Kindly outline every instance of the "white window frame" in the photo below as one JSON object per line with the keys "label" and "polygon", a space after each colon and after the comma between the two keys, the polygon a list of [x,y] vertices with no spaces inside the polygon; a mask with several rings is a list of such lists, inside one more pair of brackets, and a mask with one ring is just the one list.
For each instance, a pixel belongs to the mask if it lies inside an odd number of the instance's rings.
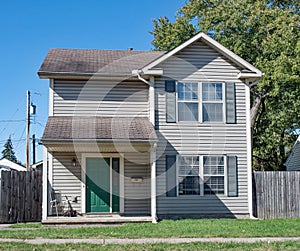
{"label": "white window frame", "polygon": [[[202,168],[203,174],[202,178],[203,184],[203,195],[208,196],[213,196],[216,194],[205,194],[204,191],[204,178],[207,177],[220,177],[220,176],[224,177],[224,193],[222,194],[217,194],[217,196],[221,196],[226,195],[227,197],[227,159],[226,155],[220,155],[216,154],[214,155],[202,155]],[[223,157],[224,173],[223,175],[217,174],[208,175],[204,174],[204,157]]]}
{"label": "white window frame", "polygon": [[[225,119],[226,110],[225,103],[225,97],[226,99],[225,90],[225,83],[220,81],[216,81],[214,82],[202,82],[200,83],[201,89],[200,97],[200,102],[199,106],[201,106],[201,122],[204,123],[224,123]],[[220,101],[204,101],[203,98],[202,88],[203,90],[203,84],[221,84],[222,86],[222,100]],[[222,120],[220,121],[204,121],[203,118],[203,104],[222,104]]]}
{"label": "white window frame", "polygon": [[[183,196],[197,196],[201,195],[201,189],[200,182],[201,184],[200,169],[200,156],[198,155],[179,155],[176,160],[177,176],[177,182],[178,184],[177,189],[177,193],[180,197]],[[181,176],[179,172],[180,166],[180,158],[185,158],[183,157],[188,157],[197,158],[198,156],[198,171],[199,169],[198,175],[188,175],[184,176],[185,177],[198,177],[199,179],[199,194],[192,194],[188,195],[186,194],[180,195],[179,192],[179,177],[183,177],[183,176],[182,174]]]}
{"label": "white window frame", "polygon": [[[199,121],[200,117],[199,108],[200,99],[199,92],[199,83],[197,82],[192,82],[176,81],[176,121],[179,122],[195,122]],[[179,121],[179,103],[197,103],[198,105],[198,120],[187,120]],[[197,100],[179,100],[178,96],[179,92],[178,90],[178,86],[180,83],[183,84],[197,84]]]}
{"label": "white window frame", "polygon": [[[209,82],[210,81],[203,82],[183,81],[176,81],[175,85],[175,90],[176,102],[175,107],[176,105],[176,123],[189,123],[194,122],[207,123],[216,124],[225,123],[226,121],[226,105],[225,98],[226,100],[225,87],[225,82],[221,81],[217,81]],[[178,104],[181,103],[198,103],[198,121],[188,121],[182,120],[184,121],[179,121],[179,113]],[[222,121],[203,121],[203,104],[205,104],[206,103],[215,103],[222,104]],[[203,84],[219,84],[217,83],[222,84],[222,101],[203,101],[202,88]],[[179,83],[188,84],[197,84],[198,86],[198,100],[189,100],[191,101],[185,100],[179,100],[178,97],[178,85]]]}
{"label": "white window frame", "polygon": [[[228,189],[227,168],[227,155],[221,154],[207,154],[201,155],[197,154],[193,155],[194,154],[189,154],[187,155],[177,155],[176,160],[176,175],[177,187],[176,196],[179,197],[193,197],[202,196],[200,197],[206,196],[210,196],[227,197],[228,193]],[[211,194],[204,194],[204,156],[209,156],[207,157],[216,156],[223,157],[224,161],[224,194],[215,194],[217,195]],[[179,192],[179,177],[183,175],[179,175],[179,162],[181,157],[199,157],[199,172],[198,176],[199,178],[200,194],[190,195],[180,195]],[[217,175],[215,176],[219,176],[221,175]]]}

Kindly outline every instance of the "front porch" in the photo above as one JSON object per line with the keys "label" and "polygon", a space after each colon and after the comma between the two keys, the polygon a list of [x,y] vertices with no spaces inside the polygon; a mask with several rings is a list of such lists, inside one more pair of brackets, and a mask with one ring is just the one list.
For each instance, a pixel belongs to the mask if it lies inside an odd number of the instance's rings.
{"label": "front porch", "polygon": [[[53,117],[48,120],[43,137],[43,143],[45,147],[43,179],[44,188],[43,215],[43,223],[56,224],[48,222],[71,222],[86,223],[117,222],[132,222],[149,221],[156,222],[156,146],[157,138],[152,124],[146,118],[136,118],[130,119],[120,118],[116,119],[99,117]],[[75,218],[71,217],[53,218],[53,207],[51,201],[57,202],[57,197],[51,194],[58,194],[61,199],[58,206],[65,210],[69,206],[81,215],[89,215]],[[100,213],[107,216],[91,217],[88,213]],[[126,217],[122,215],[129,215],[137,217]],[[114,133],[118,135],[106,135]],[[59,215],[57,211],[55,216]]]}
{"label": "front porch", "polygon": [[74,217],[54,216],[49,216],[45,219],[42,220],[42,224],[50,225],[73,224],[108,224],[135,223],[148,222],[152,222],[152,217],[150,216],[124,216],[117,214],[108,214],[104,215],[87,215]]}

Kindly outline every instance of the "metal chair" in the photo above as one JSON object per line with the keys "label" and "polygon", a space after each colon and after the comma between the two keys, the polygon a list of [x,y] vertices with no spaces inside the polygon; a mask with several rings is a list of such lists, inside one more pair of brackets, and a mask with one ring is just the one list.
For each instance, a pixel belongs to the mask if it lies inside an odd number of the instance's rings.
{"label": "metal chair", "polygon": [[50,200],[51,214],[53,213],[53,208],[55,208],[56,215],[58,218],[60,212],[61,215],[62,214],[64,210],[64,204],[61,199],[61,195],[60,191],[56,191],[52,189],[50,195]]}

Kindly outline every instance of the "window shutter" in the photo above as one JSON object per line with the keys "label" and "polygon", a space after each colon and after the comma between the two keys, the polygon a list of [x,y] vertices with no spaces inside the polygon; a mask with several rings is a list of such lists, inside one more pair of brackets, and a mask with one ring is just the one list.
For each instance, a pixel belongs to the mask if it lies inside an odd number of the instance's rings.
{"label": "window shutter", "polygon": [[230,197],[237,197],[238,195],[238,190],[237,171],[237,157],[235,156],[227,156],[227,188],[228,188],[227,192],[227,196]]}
{"label": "window shutter", "polygon": [[176,167],[176,155],[166,155],[166,196],[169,197],[175,197],[177,196],[177,192]]}
{"label": "window shutter", "polygon": [[166,80],[165,83],[166,101],[166,122],[176,122],[176,92],[175,81],[173,80]]}
{"label": "window shutter", "polygon": [[235,92],[235,83],[231,83],[233,82],[229,83],[226,83],[226,123],[232,124],[236,123],[236,109]]}

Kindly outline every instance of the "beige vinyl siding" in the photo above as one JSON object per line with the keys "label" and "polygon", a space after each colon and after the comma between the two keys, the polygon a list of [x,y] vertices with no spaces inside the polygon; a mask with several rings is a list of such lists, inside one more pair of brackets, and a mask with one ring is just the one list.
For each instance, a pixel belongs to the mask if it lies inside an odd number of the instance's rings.
{"label": "beige vinyl siding", "polygon": [[[53,189],[60,192],[63,201],[66,201],[66,197],[67,195],[69,200],[73,201],[76,196],[78,200],[77,203],[71,202],[73,209],[77,211],[77,212],[81,212],[81,175],[80,160],[77,161],[76,167],[72,167],[72,160],[75,156],[78,160],[78,158],[75,153],[60,152],[62,153],[55,153],[53,156],[53,178],[52,185]],[[67,204],[64,205],[67,207]]]}
{"label": "beige vinyl siding", "polygon": [[145,117],[149,117],[148,92],[148,86],[144,83],[136,81],[125,81],[121,82],[105,81],[86,81],[66,80],[55,80],[54,85],[53,106],[53,116],[83,116],[87,115],[92,116],[108,116],[137,117],[135,116]]}
{"label": "beige vinyl siding", "polygon": [[[230,62],[217,52],[201,42],[197,41],[174,56],[158,66],[164,70],[164,77],[155,78],[156,104],[156,126],[160,133],[160,138],[157,155],[161,157],[157,160],[157,191],[158,195],[157,202],[157,211],[158,215],[221,214],[248,214],[247,152],[246,131],[246,112],[245,87],[244,83],[237,79],[237,75],[240,70],[237,66]],[[165,154],[196,155],[224,155],[228,154],[237,156],[238,164],[238,197],[214,196],[207,195],[203,196],[192,195],[188,196],[166,197]],[[186,82],[234,82],[236,90],[236,124],[188,122],[166,123],[165,90],[165,80],[170,79]]]}
{"label": "beige vinyl siding", "polygon": [[[149,153],[126,153],[124,158],[124,173],[125,177],[124,182],[125,201],[124,199],[125,214],[140,215],[150,215],[150,205],[151,177],[149,161],[150,159]],[[134,183],[131,181],[131,177],[140,177],[143,179],[141,183]]]}

